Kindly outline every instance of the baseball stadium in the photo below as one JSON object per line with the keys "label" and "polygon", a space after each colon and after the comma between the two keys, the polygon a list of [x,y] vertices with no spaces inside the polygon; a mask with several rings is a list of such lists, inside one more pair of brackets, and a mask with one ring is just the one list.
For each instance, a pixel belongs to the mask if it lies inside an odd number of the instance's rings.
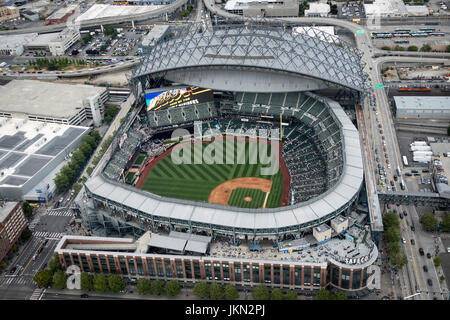
{"label": "baseball stadium", "polygon": [[[208,26],[193,24],[178,27],[170,38],[158,43],[133,71],[130,83],[135,101],[133,108],[122,120],[109,148],[80,193],[78,201],[83,220],[94,237],[64,236],[56,248],[62,267],[77,264],[84,271],[122,274],[133,278],[146,277],[168,280],[175,279],[186,282],[215,281],[243,286],[262,284],[310,292],[329,285],[358,294],[367,289],[370,278],[368,268],[378,259],[378,251],[365,220],[369,216],[359,209],[365,198],[363,183],[363,166],[359,133],[343,106],[322,91],[346,89],[360,98],[364,95],[366,84],[361,63],[361,53],[350,44],[312,28],[308,32],[296,33],[294,26],[227,23]],[[358,108],[355,102],[350,109]]]}
{"label": "baseball stadium", "polygon": [[[109,159],[101,172],[86,183],[86,193],[100,206],[111,209],[126,221],[112,223],[112,232],[131,229],[136,233],[163,228],[230,236],[234,239],[279,239],[289,234],[307,231],[349,211],[359,196],[363,180],[363,171],[359,135],[357,130],[338,102],[312,92],[320,89],[342,87],[361,94],[365,86],[359,51],[346,42],[325,36],[322,31],[316,29],[316,35],[295,33],[289,26],[246,25],[236,24],[217,25],[208,30],[202,25],[193,24],[178,29],[172,38],[158,44],[133,72],[131,87],[140,108],[128,115],[115,137]],[[275,162],[276,167],[270,175],[264,175],[262,171]],[[266,165],[257,157],[266,152]],[[184,158],[184,163],[175,163],[174,158]],[[204,157],[209,153],[210,161],[195,159]]]}

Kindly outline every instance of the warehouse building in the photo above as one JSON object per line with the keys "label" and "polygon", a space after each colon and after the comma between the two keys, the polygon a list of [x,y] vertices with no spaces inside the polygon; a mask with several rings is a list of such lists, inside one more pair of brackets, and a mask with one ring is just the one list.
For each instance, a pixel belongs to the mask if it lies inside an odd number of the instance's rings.
{"label": "warehouse building", "polygon": [[423,5],[416,5],[412,6],[406,6],[408,16],[427,16],[429,15],[429,11],[427,6]]}
{"label": "warehouse building", "polygon": [[376,0],[372,3],[367,3],[363,4],[365,13],[367,18],[381,17],[404,17],[408,16],[408,12],[404,3],[403,0]]}
{"label": "warehouse building", "polygon": [[23,231],[27,227],[27,222],[25,217],[21,206],[19,202],[10,202],[0,201],[0,263],[12,248],[19,238]]}
{"label": "warehouse building", "polygon": [[65,7],[64,7],[54,12],[48,17],[45,20],[45,24],[57,24],[66,22],[70,16],[74,14],[76,11],[78,6],[76,5],[70,5]]}
{"label": "warehouse building", "polygon": [[14,80],[0,87],[0,95],[2,98],[0,101],[0,116],[25,118],[31,120],[71,125],[100,126],[104,116],[104,104],[109,97],[108,90],[102,87],[98,87],[79,84],[71,84],[53,83],[31,80]]}
{"label": "warehouse building", "polygon": [[297,1],[291,0],[263,0],[259,1],[253,0],[228,0],[224,8],[224,9],[230,13],[235,14],[246,16],[257,17],[257,16],[264,17],[297,17],[299,13],[299,6]]}
{"label": "warehouse building", "polygon": [[38,34],[32,41],[23,44],[24,51],[49,51],[53,56],[57,56],[64,55],[67,50],[76,43],[80,40],[80,33],[78,29],[70,28],[66,28],[60,32],[52,33]]}
{"label": "warehouse building", "polygon": [[38,35],[37,33],[27,33],[29,34],[7,35],[0,35],[0,56],[21,56],[24,50],[24,45],[30,43],[36,39]]}
{"label": "warehouse building", "polygon": [[394,96],[396,112],[396,118],[399,119],[450,119],[450,96]]}
{"label": "warehouse building", "polygon": [[[91,128],[27,120],[29,119],[0,117],[0,193],[3,199],[11,201],[25,200],[45,202],[52,199],[55,187],[52,181],[58,170],[69,157],[70,153],[78,146],[84,135],[88,133]],[[43,187],[42,182],[47,182]]]}
{"label": "warehouse building", "polygon": [[310,3],[309,4],[309,9],[305,10],[304,14],[305,14],[306,17],[327,17],[331,9],[330,10],[330,5],[326,3],[312,2]]}

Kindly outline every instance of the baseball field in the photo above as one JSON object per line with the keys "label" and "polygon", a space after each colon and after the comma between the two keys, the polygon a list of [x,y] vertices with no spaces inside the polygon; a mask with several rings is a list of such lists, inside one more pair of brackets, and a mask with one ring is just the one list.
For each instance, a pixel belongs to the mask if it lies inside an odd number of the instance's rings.
{"label": "baseball field", "polygon": [[[230,164],[230,159],[226,159],[227,155],[226,148],[230,144],[223,141],[223,164],[208,164],[204,161],[200,164],[194,164],[194,152],[201,150],[203,154],[210,142],[201,142],[201,148],[194,148],[193,144],[184,148],[191,148],[191,164],[175,164],[169,152],[152,167],[146,176],[141,176],[139,185],[143,189],[159,195],[168,197],[214,203],[247,208],[272,208],[281,206],[283,187],[283,172],[279,169],[275,175],[261,175],[261,168],[269,166],[258,163],[252,165],[249,160],[250,153],[249,149],[256,146],[256,142],[245,141],[245,152],[238,155],[237,148],[234,148],[234,157]],[[268,144],[268,155],[273,145]],[[210,153],[215,156],[214,152]]]}

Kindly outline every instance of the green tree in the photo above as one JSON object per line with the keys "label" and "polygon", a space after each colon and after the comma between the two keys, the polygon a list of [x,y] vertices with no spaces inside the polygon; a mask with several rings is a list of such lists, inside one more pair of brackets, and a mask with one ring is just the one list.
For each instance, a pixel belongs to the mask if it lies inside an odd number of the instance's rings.
{"label": "green tree", "polygon": [[121,276],[117,275],[113,274],[115,275],[109,275],[108,278],[108,285],[111,291],[115,293],[117,293],[125,289],[126,284],[125,283]]}
{"label": "green tree", "polygon": [[199,282],[195,284],[193,290],[194,295],[195,295],[203,299],[208,299],[210,296],[210,287],[208,283],[204,282]]}
{"label": "green tree", "polygon": [[76,196],[81,189],[82,188],[82,184],[76,183],[73,184],[74,196]]}
{"label": "green tree", "polygon": [[264,285],[259,285],[253,290],[252,295],[255,300],[268,300],[270,296],[268,288]]}
{"label": "green tree", "polygon": [[383,215],[383,224],[386,231],[389,227],[395,226],[398,227],[399,223],[399,219],[398,215],[391,211],[388,212]]}
{"label": "green tree", "polygon": [[389,46],[384,46],[380,48],[383,50],[391,50],[391,47]]}
{"label": "green tree", "polygon": [[5,263],[4,261],[0,263],[0,266],[3,270],[7,268],[8,267],[7,263]]}
{"label": "green tree", "polygon": [[284,298],[286,300],[297,300],[298,298],[298,297],[297,293],[293,290],[288,290],[285,295]]}
{"label": "green tree", "polygon": [[177,295],[180,293],[180,289],[181,289],[179,284],[178,281],[174,280],[169,280],[165,285],[164,290],[166,294],[170,297],[172,297]]}
{"label": "green tree", "polygon": [[93,150],[91,146],[87,143],[85,142],[81,142],[79,146],[79,150],[83,153],[86,158],[89,158]]}
{"label": "green tree", "polygon": [[25,228],[21,235],[21,239],[25,241],[26,241],[31,238],[32,234],[32,233],[28,228],[27,226],[26,230]]}
{"label": "green tree", "polygon": [[401,237],[401,235],[399,231],[398,232],[398,227],[389,227],[384,233],[384,239],[388,242],[395,242],[400,241]]}
{"label": "green tree", "polygon": [[[86,157],[83,153],[83,152],[79,150],[75,150],[72,154],[72,161],[75,161],[78,165],[79,163],[79,167],[83,166],[86,161]],[[91,136],[90,138],[93,140],[94,140]]]}
{"label": "green tree", "polygon": [[435,231],[437,227],[437,219],[430,213],[425,213],[420,219],[420,221],[422,224],[425,230],[430,231]]}
{"label": "green tree", "polygon": [[433,261],[435,265],[436,266],[440,266],[442,262],[442,259],[440,257],[436,256],[433,260]]}
{"label": "green tree", "polygon": [[108,281],[106,277],[102,274],[98,275],[97,274],[94,278],[94,290],[98,292],[104,292],[108,290]]}
{"label": "green tree", "polygon": [[398,45],[394,47],[394,51],[403,51],[406,49],[402,46]]}
{"label": "green tree", "polygon": [[315,299],[318,300],[330,300],[330,293],[327,289],[323,288],[322,289],[321,288],[317,294],[316,293]]}
{"label": "green tree", "polygon": [[450,232],[450,214],[446,213],[442,219],[441,224],[440,222],[441,231],[446,232]]}
{"label": "green tree", "polygon": [[407,260],[405,253],[403,251],[399,250],[399,251],[394,253],[390,255],[392,265],[393,265],[395,269],[399,270],[406,264]]}
{"label": "green tree", "polygon": [[94,168],[95,167],[91,166],[87,168],[86,171],[89,176],[92,174]]}
{"label": "green tree", "polygon": [[58,191],[60,192],[65,191],[68,187],[70,183],[70,181],[68,177],[64,174],[60,172],[58,173],[57,173],[54,179],[55,184]]}
{"label": "green tree", "polygon": [[82,272],[81,275],[80,280],[80,284],[81,290],[86,291],[91,291],[94,287],[94,276],[86,272]]}
{"label": "green tree", "polygon": [[97,147],[98,143],[96,142],[95,138],[90,135],[85,135],[83,138],[83,142],[85,142],[89,144],[93,150]]}
{"label": "green tree", "polygon": [[51,284],[52,280],[52,272],[51,274],[50,270],[44,269],[35,274],[33,278],[33,281],[38,284],[39,287],[47,287]]}
{"label": "green tree", "polygon": [[14,245],[12,249],[14,253],[15,251],[15,253],[18,252],[19,249],[17,245]]}
{"label": "green tree", "polygon": [[149,293],[151,289],[151,285],[149,280],[145,278],[142,278],[138,280],[137,285],[137,290],[138,294],[145,295]]}
{"label": "green tree", "polygon": [[425,44],[421,47],[420,51],[425,52],[430,52],[432,49],[430,45],[426,44]]}
{"label": "green tree", "polygon": [[445,278],[444,275],[441,275],[439,279],[441,283],[442,282],[446,279]]}
{"label": "green tree", "polygon": [[418,51],[418,47],[413,45],[411,46],[410,46],[406,49],[409,51]]}
{"label": "green tree", "polygon": [[33,212],[33,208],[26,200],[22,205],[22,209],[24,213],[25,217],[30,218],[32,216]]}
{"label": "green tree", "polygon": [[[446,52],[450,52],[450,45],[447,45],[446,48]],[[450,137],[450,134],[448,134],[449,135]],[[449,128],[450,128],[450,127],[449,126]]]}
{"label": "green tree", "polygon": [[283,300],[283,294],[281,290],[282,289],[276,288],[275,288],[271,291],[270,296],[270,300]]}
{"label": "green tree", "polygon": [[59,260],[58,254],[55,253],[53,256],[52,260],[50,260],[48,264],[50,272],[52,273],[52,275],[56,273],[57,271],[62,270]]}
{"label": "green tree", "polygon": [[347,300],[347,296],[344,292],[340,291],[336,291],[332,296],[332,299],[335,300]]}
{"label": "green tree", "polygon": [[236,288],[232,285],[231,284],[227,284],[225,287],[224,292],[224,298],[227,300],[235,300],[239,298],[239,294]]}
{"label": "green tree", "polygon": [[62,289],[66,288],[67,280],[67,279],[63,271],[61,270],[59,270],[55,272],[53,276],[53,287],[56,289]]}
{"label": "green tree", "polygon": [[69,181],[69,184],[74,179],[76,174],[76,170],[72,167],[70,165],[66,164],[61,168],[60,173],[61,173],[67,177]]}
{"label": "green tree", "polygon": [[224,296],[224,290],[222,286],[218,283],[212,283],[210,287],[210,295],[211,299],[218,300],[222,299]]}
{"label": "green tree", "polygon": [[160,280],[156,280],[151,283],[151,290],[152,294],[157,295],[161,295],[163,293],[164,289],[164,283]]}
{"label": "green tree", "polygon": [[88,134],[93,137],[96,143],[97,146],[100,141],[101,141],[101,137],[98,131],[97,130],[93,130]]}

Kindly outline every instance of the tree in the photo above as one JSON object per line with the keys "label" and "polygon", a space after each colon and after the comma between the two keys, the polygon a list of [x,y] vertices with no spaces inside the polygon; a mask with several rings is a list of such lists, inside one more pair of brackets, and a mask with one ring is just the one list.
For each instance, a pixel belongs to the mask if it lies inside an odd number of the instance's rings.
{"label": "tree", "polygon": [[439,279],[441,283],[442,282],[446,279],[445,278],[444,275],[441,275]]}
{"label": "tree", "polygon": [[52,275],[56,273],[57,271],[62,270],[59,260],[58,254],[55,253],[52,259],[53,260],[50,260],[48,264],[50,272],[52,273]]}
{"label": "tree", "polygon": [[264,285],[259,285],[253,290],[252,295],[255,300],[268,300],[270,296],[268,288]]}
{"label": "tree", "polygon": [[402,46],[398,45],[394,47],[394,51],[403,51],[406,49]]}
{"label": "tree", "polygon": [[218,300],[222,299],[224,296],[224,290],[222,286],[218,283],[212,283],[210,287],[210,295],[211,299]]}
{"label": "tree", "polygon": [[[450,52],[450,45],[447,45],[446,48],[446,52]],[[448,135],[450,135],[449,133]]]}
{"label": "tree", "polygon": [[330,300],[330,293],[327,289],[323,288],[316,294],[315,299],[318,300]]}
{"label": "tree", "polygon": [[203,299],[208,299],[210,296],[210,289],[209,285],[205,282],[199,282],[195,284],[193,290],[194,295],[195,295]]}
{"label": "tree", "polygon": [[70,182],[74,179],[76,174],[76,170],[67,164],[61,168],[60,173],[64,175],[68,178],[70,185]]}
{"label": "tree", "polygon": [[283,300],[283,294],[281,290],[282,289],[276,288],[275,288],[271,291],[270,296],[270,300]]}
{"label": "tree", "polygon": [[399,223],[399,219],[398,215],[391,211],[384,214],[383,219],[383,224],[385,228],[386,231],[389,227],[396,226],[398,227]]}
{"label": "tree", "polygon": [[442,219],[440,226],[441,227],[441,231],[445,232],[449,232],[450,230],[450,214],[446,213]]}
{"label": "tree", "polygon": [[70,183],[70,181],[68,177],[60,172],[58,173],[57,173],[54,179],[55,185],[59,192],[65,191],[68,187]]}
{"label": "tree", "polygon": [[347,300],[347,297],[345,293],[341,291],[337,291],[333,294],[332,299],[335,300]]}
{"label": "tree", "polygon": [[435,265],[436,266],[440,266],[442,262],[442,259],[440,257],[436,256],[433,260],[433,261]]}
{"label": "tree", "polygon": [[293,290],[288,290],[285,295],[284,298],[286,300],[297,300],[298,296],[296,292]]}
{"label": "tree", "polygon": [[[75,161],[79,166],[79,167],[83,166],[86,161],[86,158],[84,154],[79,150],[75,150],[72,154],[72,161]],[[92,137],[90,137],[93,141],[94,141]]]}
{"label": "tree", "polygon": [[96,143],[97,146],[100,141],[101,141],[101,137],[98,131],[97,130],[93,130],[88,134],[93,137]]}
{"label": "tree", "polygon": [[421,47],[420,51],[425,52],[430,52],[432,49],[430,45],[426,44],[425,44]]}
{"label": "tree", "polygon": [[37,283],[39,287],[47,287],[51,284],[52,280],[52,272],[51,274],[50,270],[44,269],[35,274],[33,278],[33,281]]}
{"label": "tree", "polygon": [[437,219],[430,213],[425,213],[420,219],[420,221],[422,224],[425,230],[430,231],[435,231],[437,227]]}
{"label": "tree", "polygon": [[399,251],[394,253],[390,255],[392,265],[393,265],[395,269],[399,270],[406,264],[407,260],[405,253],[403,251],[399,250]]}
{"label": "tree", "polygon": [[418,51],[418,47],[413,45],[414,46],[410,46],[406,49],[409,51]]}
{"label": "tree", "polygon": [[89,291],[93,289],[94,285],[94,276],[86,272],[82,272],[81,275],[80,280],[80,284],[81,290],[85,291]]}
{"label": "tree", "polygon": [[92,148],[94,150],[97,146],[96,140],[90,135],[85,135],[83,138],[83,142],[85,142],[89,144]]}
{"label": "tree", "polygon": [[138,294],[145,295],[149,293],[151,289],[150,281],[149,280],[145,278],[142,278],[138,280],[137,285],[137,290]]}
{"label": "tree", "polygon": [[103,275],[101,274],[94,277],[94,290],[98,292],[104,292],[108,290],[108,281],[106,277]]}
{"label": "tree", "polygon": [[53,276],[53,287],[56,289],[62,289],[66,288],[67,280],[67,279],[63,271],[61,270],[59,270],[55,272]]}
{"label": "tree", "polygon": [[164,288],[164,290],[169,297],[172,297],[178,295],[180,292],[180,286],[177,280],[171,280],[167,282]]}
{"label": "tree", "polygon": [[16,245],[14,245],[12,249],[13,251],[13,252],[17,253],[19,249],[20,248]]}
{"label": "tree", "polygon": [[239,298],[239,294],[237,290],[233,285],[229,284],[225,286],[224,293],[224,298],[227,300],[235,300]]}
{"label": "tree", "polygon": [[31,239],[32,233],[28,228],[27,226],[26,230],[25,228],[21,235],[21,239],[25,241],[27,241],[30,237]]}
{"label": "tree", "polygon": [[383,50],[391,50],[391,47],[387,46],[384,46],[380,48]]}
{"label": "tree", "polygon": [[160,280],[156,280],[151,283],[151,290],[152,294],[159,295],[161,295],[163,293],[164,289],[164,283]]}
{"label": "tree", "polygon": [[111,291],[115,293],[117,293],[125,289],[125,282],[120,275],[109,275],[108,278],[108,285]]}
{"label": "tree", "polygon": [[81,142],[79,146],[79,150],[83,153],[86,158],[89,158],[93,150],[91,146],[86,142]]}
{"label": "tree", "polygon": [[3,262],[1,262],[0,266],[3,270],[7,268],[8,267],[7,263]]}
{"label": "tree", "polygon": [[384,233],[384,237],[385,241],[390,242],[398,242],[401,238],[400,232],[398,231],[398,227],[389,227]]}
{"label": "tree", "polygon": [[26,200],[22,205],[22,209],[24,213],[25,217],[30,218],[32,216],[33,212],[33,208]]}

